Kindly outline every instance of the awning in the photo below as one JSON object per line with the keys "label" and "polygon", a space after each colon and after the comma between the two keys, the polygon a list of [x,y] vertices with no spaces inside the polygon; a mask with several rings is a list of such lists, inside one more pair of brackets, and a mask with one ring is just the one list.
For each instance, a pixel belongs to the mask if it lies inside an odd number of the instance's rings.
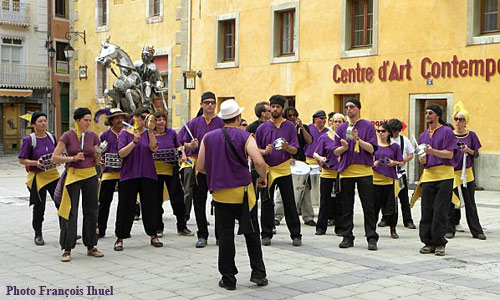
{"label": "awning", "polygon": [[0,97],[28,97],[32,96],[33,92],[33,90],[29,89],[0,89]]}

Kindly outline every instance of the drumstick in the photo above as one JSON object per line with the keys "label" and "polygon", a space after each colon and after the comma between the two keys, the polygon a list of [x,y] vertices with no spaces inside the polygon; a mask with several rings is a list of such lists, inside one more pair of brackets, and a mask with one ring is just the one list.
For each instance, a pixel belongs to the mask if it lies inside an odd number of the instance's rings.
{"label": "drumstick", "polygon": [[181,119],[181,121],[186,130],[190,136],[193,141],[195,139],[189,128],[184,120],[185,119]]}
{"label": "drumstick", "polygon": [[122,124],[128,128],[130,128],[134,129],[134,127],[128,123],[124,121],[122,121]]}
{"label": "drumstick", "polygon": [[332,132],[334,135],[340,139],[342,138],[330,127],[328,127],[328,130]]}
{"label": "drumstick", "polygon": [[81,150],[83,153],[84,149],[84,140],[85,132],[83,132],[81,136]]}
{"label": "drumstick", "polygon": [[417,148],[419,145],[414,135],[412,133],[412,138]]}

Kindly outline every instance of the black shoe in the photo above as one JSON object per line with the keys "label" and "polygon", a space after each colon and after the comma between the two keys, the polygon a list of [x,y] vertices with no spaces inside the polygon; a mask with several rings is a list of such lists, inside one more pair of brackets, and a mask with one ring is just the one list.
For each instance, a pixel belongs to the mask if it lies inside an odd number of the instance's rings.
{"label": "black shoe", "polygon": [[37,235],[34,237],[34,241],[35,245],[39,246],[43,246],[45,244],[42,235]]}
{"label": "black shoe", "polygon": [[199,238],[195,245],[196,248],[205,248],[203,247],[207,246],[207,240],[203,238]]}
{"label": "black shoe", "polygon": [[339,244],[339,248],[346,248],[353,247],[354,245],[354,244],[353,240],[352,240],[348,238],[344,237],[342,242]]}
{"label": "black shoe", "polygon": [[404,223],[404,227],[405,227],[409,229],[416,229],[416,227],[414,223],[413,222],[409,222],[405,224]]}
{"label": "black shoe", "polygon": [[474,235],[473,238],[481,240],[485,240],[487,239],[485,235],[483,234],[477,234],[479,235]]}
{"label": "black shoe", "polygon": [[219,287],[224,288],[227,290],[235,290],[236,288],[236,286],[234,285],[229,285],[224,283],[223,279],[220,279],[219,283]]}
{"label": "black shoe", "polygon": [[151,238],[150,243],[152,246],[157,247],[163,247],[163,244],[160,240],[159,242],[158,236]]}
{"label": "black shoe", "polygon": [[179,230],[176,232],[180,235],[185,236],[194,236],[194,233],[187,228],[180,230]]}
{"label": "black shoe", "polygon": [[378,227],[384,227],[388,226],[387,222],[385,220],[381,220],[378,225]]}
{"label": "black shoe", "polygon": [[373,239],[368,241],[368,250],[372,251],[376,251],[378,249],[377,246],[377,241]]}
{"label": "black shoe", "polygon": [[105,233],[99,233],[97,234],[98,238],[104,238],[105,237]]}
{"label": "black shoe", "polygon": [[455,235],[455,233],[451,232],[449,232],[445,234],[445,237],[448,239],[453,239]]}
{"label": "black shoe", "polygon": [[325,235],[326,231],[321,229],[316,229],[315,235]]}
{"label": "black shoe", "polygon": [[280,220],[276,218],[275,217],[274,224],[275,226],[279,226],[280,224]]}
{"label": "black shoe", "polygon": [[271,238],[267,237],[263,237],[265,238],[262,238],[262,245],[265,246],[270,246],[271,244]]}
{"label": "black shoe", "polygon": [[293,246],[302,246],[302,242],[301,238],[293,238],[292,243]]}
{"label": "black shoe", "polygon": [[303,223],[306,225],[311,226],[315,226],[317,225],[315,221],[314,220],[310,220]]}
{"label": "black shoe", "polygon": [[262,278],[250,278],[250,281],[257,284],[259,286],[266,286],[268,285],[268,281],[266,277]]}
{"label": "black shoe", "polygon": [[121,239],[117,239],[117,240],[114,245],[114,251],[123,251],[123,240]]}
{"label": "black shoe", "polygon": [[81,235],[77,235],[76,238],[78,240],[82,239],[82,236]]}

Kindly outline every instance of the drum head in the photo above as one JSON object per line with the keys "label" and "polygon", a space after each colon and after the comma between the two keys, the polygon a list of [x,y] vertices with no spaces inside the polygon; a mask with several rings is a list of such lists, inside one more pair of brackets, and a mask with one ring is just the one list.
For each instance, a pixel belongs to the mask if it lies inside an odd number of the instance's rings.
{"label": "drum head", "polygon": [[310,170],[311,168],[310,174],[313,175],[319,175],[320,173],[320,166],[318,165],[310,165]]}
{"label": "drum head", "polygon": [[301,161],[295,161],[295,163],[291,165],[291,173],[294,175],[300,175],[298,176],[304,175],[308,175],[311,170],[310,166],[305,163]]}

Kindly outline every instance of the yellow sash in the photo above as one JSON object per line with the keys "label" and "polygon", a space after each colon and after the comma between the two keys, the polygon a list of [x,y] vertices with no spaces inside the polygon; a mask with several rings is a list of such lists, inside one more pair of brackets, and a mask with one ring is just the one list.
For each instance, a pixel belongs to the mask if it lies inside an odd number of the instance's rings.
{"label": "yellow sash", "polygon": [[[438,165],[440,166],[435,166],[424,170],[415,190],[412,196],[410,204],[412,208],[416,202],[421,196],[421,183],[439,181],[449,179],[454,179],[454,173],[453,166],[443,165]],[[460,201],[457,202],[452,196],[452,202],[456,205],[460,205]]]}
{"label": "yellow sash", "polygon": [[165,175],[172,176],[173,174],[174,165],[167,163],[163,162],[155,161],[156,173],[159,175]]}
{"label": "yellow sash", "polygon": [[335,179],[337,176],[338,172],[336,170],[332,170],[324,168],[322,168],[320,177],[322,178],[326,178]]}
{"label": "yellow sash", "polygon": [[120,179],[120,172],[105,172],[102,174],[101,181],[108,180],[113,180]]}
{"label": "yellow sash", "polygon": [[311,157],[307,157],[306,155],[306,163],[310,165],[316,165],[319,163],[316,161],[317,160]]}
{"label": "yellow sash", "polygon": [[41,172],[36,173],[31,171],[28,174],[27,180],[26,184],[29,189],[31,189],[33,185],[33,181],[36,180],[37,192],[39,192],[43,187],[52,182],[58,179],[59,179],[60,175],[56,168],[54,168],[49,170]]}
{"label": "yellow sash", "polygon": [[188,156],[188,157],[191,161],[192,162],[191,164],[188,162],[182,162],[180,166],[181,171],[182,169],[188,167],[193,168],[195,167],[196,159],[198,159],[192,156]]}
{"label": "yellow sash", "polygon": [[268,180],[268,188],[269,188],[273,185],[274,180],[280,177],[291,175],[290,162],[290,160],[286,160],[286,161],[280,164],[275,166],[269,167]]}
{"label": "yellow sash", "polygon": [[[457,169],[454,173],[454,182],[453,187],[454,189],[458,187],[463,184],[461,177],[462,171]],[[466,182],[468,183],[474,181],[474,176],[473,172],[472,167],[468,167],[470,168],[466,168],[466,173],[465,171],[466,178]],[[460,203],[457,205],[461,205],[461,202],[458,196],[454,193],[452,195],[453,199],[453,203]]]}
{"label": "yellow sash", "polygon": [[345,169],[340,173],[340,177],[343,178],[361,177],[368,176],[372,176],[373,172],[372,167],[366,165],[356,164],[352,164]]}
{"label": "yellow sash", "polygon": [[[217,190],[212,193],[213,200],[217,202],[229,204],[242,204],[244,195],[245,186],[240,187],[228,189]],[[256,202],[256,198],[254,188],[252,182],[247,186],[248,190],[248,196],[249,210],[251,211],[254,206]]]}
{"label": "yellow sash", "polygon": [[373,184],[376,185],[393,185],[393,189],[396,202],[400,191],[400,189],[398,182],[398,181],[384,175],[375,171],[373,171]]}
{"label": "yellow sash", "polygon": [[57,214],[68,221],[71,209],[71,200],[66,187],[76,182],[84,180],[92,177],[93,176],[97,175],[95,167],[84,168],[82,169],[76,169],[72,167],[68,168],[64,186],[63,191],[61,203],[58,213]]}

